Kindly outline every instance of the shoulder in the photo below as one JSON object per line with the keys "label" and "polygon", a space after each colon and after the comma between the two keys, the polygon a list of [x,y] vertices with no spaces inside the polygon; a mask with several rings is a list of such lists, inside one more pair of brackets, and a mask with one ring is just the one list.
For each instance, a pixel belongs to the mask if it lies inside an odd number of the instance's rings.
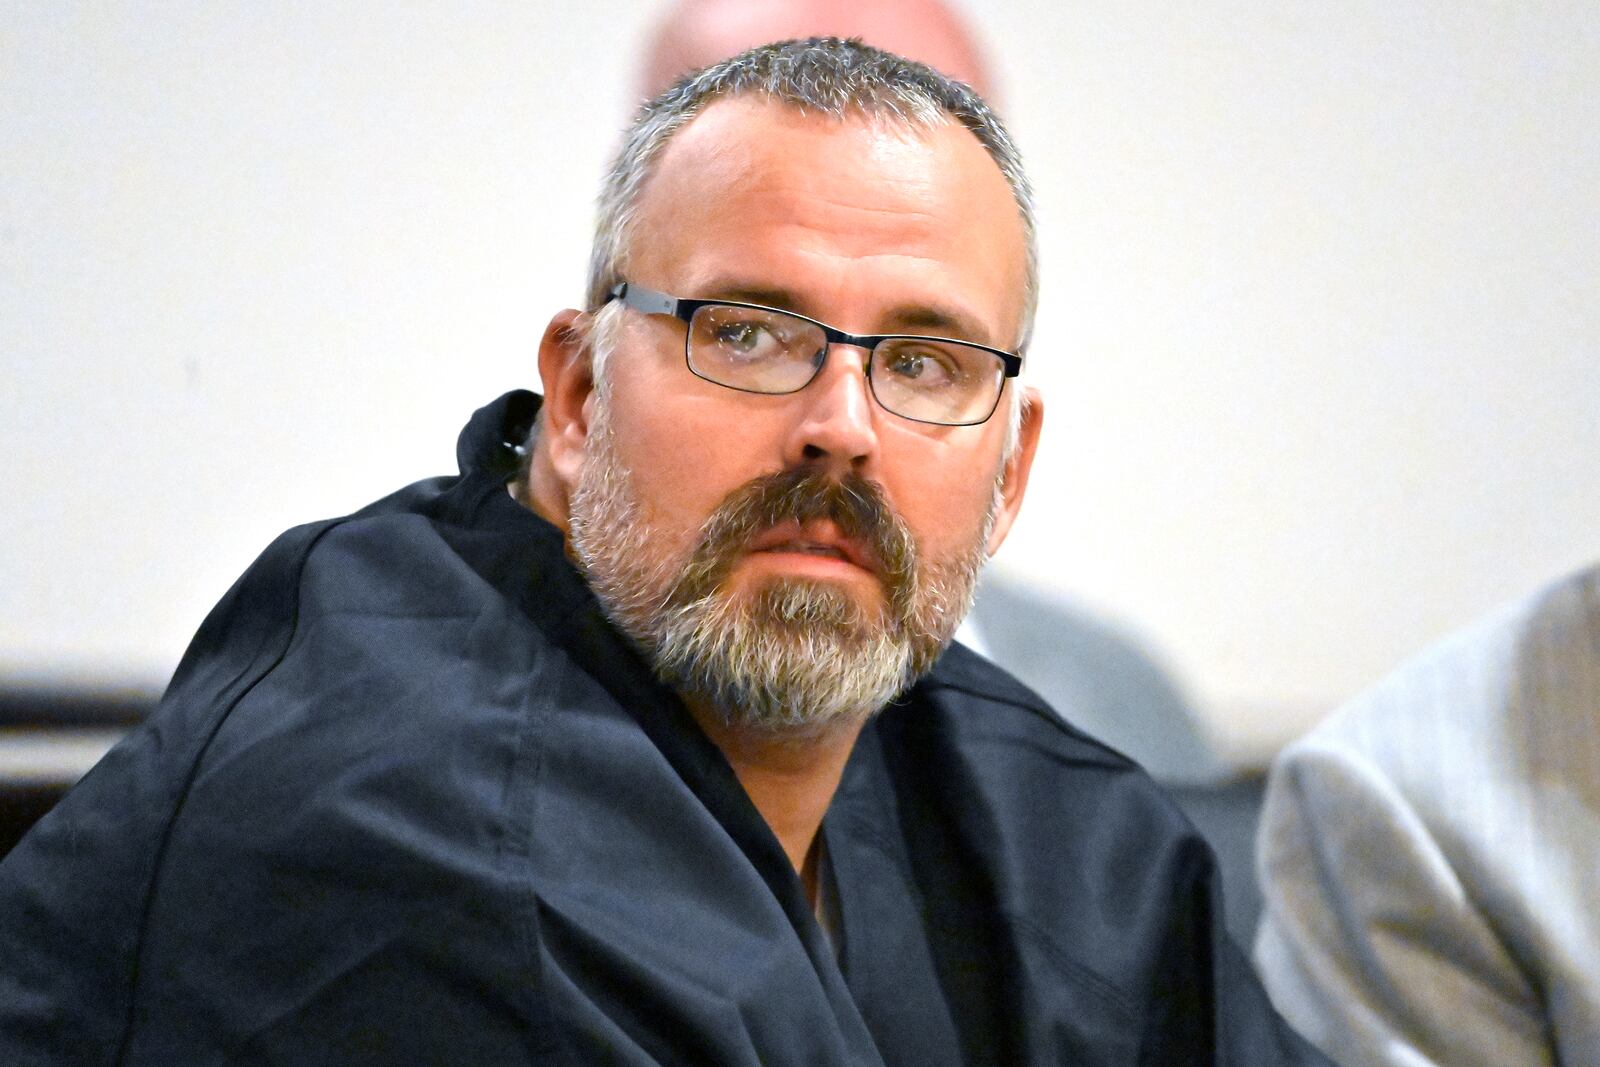
{"label": "shoulder", "polygon": [[1138,768],[1132,760],[1067,722],[1039,694],[987,658],[955,642],[914,690],[926,696],[948,721],[949,727],[973,739],[1027,738],[1049,750],[1115,771],[1132,771]]}
{"label": "shoulder", "polygon": [[1571,813],[1600,803],[1600,754],[1591,742],[1600,718],[1600,568],[1558,581],[1437,643],[1382,680],[1279,755],[1270,775],[1258,844],[1258,863],[1267,904],[1256,944],[1257,965],[1280,1007],[1316,1042],[1382,1063],[1394,1047],[1425,1049],[1430,1062],[1505,1063],[1547,1059],[1549,1033],[1564,1023],[1548,1013],[1539,991],[1558,990],[1560,1003],[1583,1004],[1596,939],[1593,894],[1572,872],[1591,866],[1600,844]]}
{"label": "shoulder", "polygon": [[1120,1015],[1130,1027],[1144,1026],[1177,987],[1193,989],[1219,978],[1207,969],[1222,929],[1212,852],[1174,803],[1135,762],[1073,728],[1028,688],[971,651],[954,645],[904,702],[886,711],[872,737],[881,746],[888,780],[875,798],[906,836],[919,873],[943,857],[944,865],[925,877],[945,908],[965,890],[974,902],[962,922],[1003,932],[1025,975],[1049,1000],[1069,990],[1091,990],[1096,1010]]}
{"label": "shoulder", "polygon": [[1309,734],[1287,747],[1278,762],[1279,773],[1318,766],[1391,779],[1405,790],[1437,777],[1458,778],[1473,771],[1499,778],[1525,776],[1507,761],[1565,766],[1588,750],[1586,745],[1574,749],[1565,741],[1600,725],[1600,569],[1600,565],[1559,580],[1435,643],[1333,713]]}
{"label": "shoulder", "polygon": [[1106,834],[1112,830],[1150,850],[1147,855],[1176,848],[1209,869],[1210,853],[1176,805],[1136,762],[1067,723],[1037,694],[991,662],[960,645],[953,645],[900,710],[900,736],[920,746],[923,771],[944,776],[942,788],[968,790],[969,802],[992,814],[997,844],[1031,856],[1046,878],[1073,862],[1114,868],[1124,853]]}
{"label": "shoulder", "polygon": [[[1600,752],[1591,741],[1600,722],[1600,570],[1591,569],[1548,586],[1434,645],[1347,705],[1279,755],[1270,774],[1258,844],[1258,861],[1269,902],[1268,914],[1283,929],[1263,930],[1262,942],[1287,943],[1290,929],[1304,943],[1343,944],[1343,937],[1366,935],[1335,928],[1322,916],[1373,910],[1373,928],[1423,930],[1418,939],[1441,945],[1496,945],[1551,946],[1574,941],[1574,928],[1594,929],[1590,920],[1568,923],[1563,936],[1550,936],[1566,915],[1593,914],[1587,889],[1571,881],[1571,871],[1599,853],[1600,842],[1571,811],[1600,804]],[[1521,953],[1527,961],[1547,958],[1542,948]],[[1491,970],[1512,975],[1517,969],[1502,960]]]}
{"label": "shoulder", "polygon": [[[197,760],[217,761],[218,753],[296,731],[308,716],[354,728],[369,719],[389,721],[393,695],[457,667],[469,654],[535,655],[543,645],[517,600],[507,596],[505,574],[532,575],[537,538],[520,537],[477,516],[496,489],[494,481],[465,477],[421,481],[350,515],[295,527],[274,540],[211,611],[188,648],[160,704],[134,739],[153,733],[166,738],[175,776],[187,779]],[[498,642],[485,633],[493,625],[502,636]]]}

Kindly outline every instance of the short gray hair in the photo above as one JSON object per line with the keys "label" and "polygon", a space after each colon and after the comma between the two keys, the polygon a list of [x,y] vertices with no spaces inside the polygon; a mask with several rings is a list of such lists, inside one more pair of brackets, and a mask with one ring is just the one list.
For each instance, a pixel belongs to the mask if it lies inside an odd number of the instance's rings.
{"label": "short gray hair", "polygon": [[588,280],[587,309],[598,310],[623,278],[638,201],[658,156],[671,138],[711,103],[728,96],[761,95],[796,108],[838,118],[854,114],[889,117],[910,125],[931,127],[951,120],[970,130],[994,160],[1009,185],[1024,224],[1027,261],[1023,319],[1019,325],[1018,350],[1026,348],[1038,302],[1037,242],[1032,196],[1017,149],[1000,120],[972,89],[926,66],[850,39],[816,37],[762,45],[689,75],[641,108],[606,176],[600,199]]}

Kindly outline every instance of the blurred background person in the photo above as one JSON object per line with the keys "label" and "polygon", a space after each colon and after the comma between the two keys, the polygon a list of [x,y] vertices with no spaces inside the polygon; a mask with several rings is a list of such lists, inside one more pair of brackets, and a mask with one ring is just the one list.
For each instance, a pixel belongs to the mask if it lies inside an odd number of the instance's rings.
{"label": "blurred background person", "polygon": [[919,61],[971,86],[994,108],[1001,104],[980,41],[956,10],[940,0],[883,0],[879,2],[840,0],[682,0],[664,9],[649,37],[641,61],[637,86],[640,99],[651,99],[689,71],[699,69],[761,42],[824,35],[859,38],[870,44]]}

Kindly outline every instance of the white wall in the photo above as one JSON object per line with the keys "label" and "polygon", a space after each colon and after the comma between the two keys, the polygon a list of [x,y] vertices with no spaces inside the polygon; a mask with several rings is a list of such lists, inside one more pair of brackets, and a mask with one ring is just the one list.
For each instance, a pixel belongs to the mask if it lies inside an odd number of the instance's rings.
{"label": "white wall", "polygon": [[[1039,189],[1047,292],[1031,366],[1049,401],[1046,438],[1027,510],[1001,561],[1130,625],[1164,651],[1234,751],[1257,756],[1437,634],[1600,552],[1600,391],[1591,383],[1600,336],[1600,24],[1590,4],[1314,4],[972,4],[1004,72],[1005,103]],[[454,434],[472,406],[534,379],[532,348],[549,313],[578,299],[596,177],[629,108],[629,64],[655,6],[644,0],[582,6],[526,3],[57,3],[0,8],[0,634],[0,679],[160,684],[207,607],[273,534],[291,523],[343,511],[416,476],[451,471]]]}

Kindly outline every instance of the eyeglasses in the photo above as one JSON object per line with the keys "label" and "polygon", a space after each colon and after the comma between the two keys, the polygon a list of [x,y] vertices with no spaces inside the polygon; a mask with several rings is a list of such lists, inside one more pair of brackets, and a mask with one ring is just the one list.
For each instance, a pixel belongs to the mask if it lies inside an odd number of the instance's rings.
{"label": "eyeglasses", "polygon": [[852,335],[801,315],[756,304],[729,301],[682,299],[622,282],[608,297],[642,313],[674,316],[688,325],[685,347],[687,366],[698,377],[734,390],[770,395],[790,394],[805,388],[822,370],[830,344],[845,344],[870,350],[866,375],[872,395],[885,410],[914,421],[955,426],[982,424],[996,409],[1006,380],[1020,373],[1021,356],[972,342],[919,335]]}

